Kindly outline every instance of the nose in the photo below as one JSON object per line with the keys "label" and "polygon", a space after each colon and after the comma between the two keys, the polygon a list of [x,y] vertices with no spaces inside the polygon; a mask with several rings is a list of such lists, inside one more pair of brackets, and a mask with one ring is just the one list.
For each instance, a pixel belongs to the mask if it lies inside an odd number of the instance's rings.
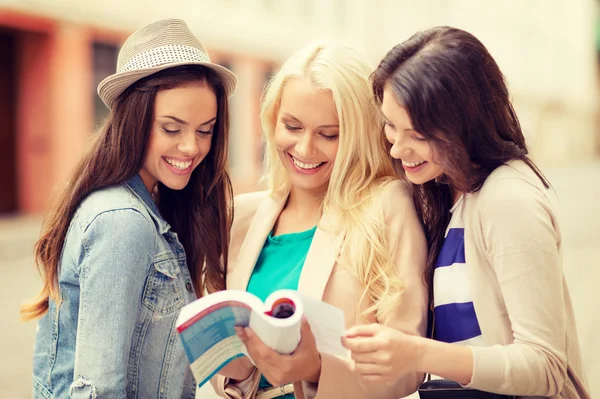
{"label": "nose", "polygon": [[198,141],[197,143],[198,137],[194,130],[184,132],[181,136],[177,146],[178,150],[186,156],[193,157],[197,155],[199,150]]}
{"label": "nose", "polygon": [[309,158],[313,156],[315,152],[314,138],[314,134],[308,130],[304,132],[296,145],[296,151],[300,157]]}
{"label": "nose", "polygon": [[401,159],[407,156],[411,151],[411,150],[407,145],[402,133],[398,131],[393,138],[393,142],[390,151],[390,156],[395,159]]}

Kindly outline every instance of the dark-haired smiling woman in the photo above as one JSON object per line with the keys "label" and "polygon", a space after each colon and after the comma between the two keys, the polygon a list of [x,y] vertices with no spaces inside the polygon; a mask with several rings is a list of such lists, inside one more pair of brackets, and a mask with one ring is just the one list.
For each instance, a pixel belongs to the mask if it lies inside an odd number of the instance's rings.
{"label": "dark-haired smiling woman", "polygon": [[482,43],[469,33],[453,28],[439,27],[420,32],[390,50],[372,76],[373,88],[386,120],[385,136],[390,145],[390,154],[401,166],[402,174],[413,186],[415,204],[424,224],[430,250],[426,273],[434,310],[433,339],[411,336],[381,325],[356,326],[348,330],[343,344],[352,351],[356,371],[366,380],[384,382],[408,372],[424,372],[443,377],[478,390],[513,396],[575,399],[590,398],[582,365],[571,301],[562,270],[562,242],[560,225],[556,215],[555,194],[546,179],[529,157],[521,127],[509,99],[509,94],[501,71]]}
{"label": "dark-haired smiling woman", "polygon": [[33,398],[194,398],[196,388],[185,353],[174,328],[179,309],[207,287],[213,290],[224,289],[224,273],[231,215],[231,187],[226,168],[228,135],[227,101],[236,84],[235,75],[219,65],[211,63],[202,45],[181,20],[162,20],[136,31],[125,43],[120,51],[117,72],[99,85],[99,95],[110,110],[108,120],[75,172],[60,201],[50,215],[36,249],[36,256],[44,277],[44,288],[37,300],[21,310],[25,318],[40,317],[33,362]]}

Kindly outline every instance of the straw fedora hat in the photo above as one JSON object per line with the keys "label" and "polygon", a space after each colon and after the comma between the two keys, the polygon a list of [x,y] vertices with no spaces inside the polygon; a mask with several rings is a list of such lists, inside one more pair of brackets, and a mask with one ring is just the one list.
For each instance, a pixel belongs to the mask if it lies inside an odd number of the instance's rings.
{"label": "straw fedora hat", "polygon": [[154,73],[173,67],[185,65],[201,65],[211,69],[221,78],[228,97],[232,95],[237,85],[237,79],[234,73],[222,66],[212,63],[203,45],[192,33],[185,22],[179,19],[165,19],[150,24],[134,32],[124,43],[119,53],[117,63],[117,72],[103,80],[98,87],[98,95],[108,108],[112,108],[116,98],[135,82]]}

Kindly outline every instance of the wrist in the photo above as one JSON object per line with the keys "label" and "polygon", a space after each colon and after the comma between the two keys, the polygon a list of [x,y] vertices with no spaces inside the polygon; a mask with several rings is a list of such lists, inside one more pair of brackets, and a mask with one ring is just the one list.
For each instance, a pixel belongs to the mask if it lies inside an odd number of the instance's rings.
{"label": "wrist", "polygon": [[429,373],[430,371],[427,365],[432,340],[423,337],[417,336],[410,337],[414,340],[416,350],[416,354],[415,371],[421,373]]}
{"label": "wrist", "polygon": [[307,379],[308,382],[314,383],[318,383],[320,378],[322,362],[321,355],[322,354],[318,353],[317,361],[314,363],[315,365],[308,378]]}

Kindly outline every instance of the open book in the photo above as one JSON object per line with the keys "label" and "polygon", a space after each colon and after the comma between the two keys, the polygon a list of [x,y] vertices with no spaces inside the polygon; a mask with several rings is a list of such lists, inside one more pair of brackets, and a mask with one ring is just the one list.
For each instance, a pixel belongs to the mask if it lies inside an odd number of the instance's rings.
{"label": "open book", "polygon": [[247,354],[244,346],[236,335],[235,326],[250,327],[267,346],[282,354],[291,354],[297,347],[301,339],[300,332],[302,315],[306,316],[316,340],[318,350],[346,358],[347,352],[340,343],[345,330],[344,314],[342,310],[324,302],[309,298],[294,290],[279,290],[272,293],[264,303],[256,296],[248,292],[236,290],[224,290],[205,296],[183,307],[177,320],[177,330],[190,363],[192,371],[200,387],[233,359]]}

